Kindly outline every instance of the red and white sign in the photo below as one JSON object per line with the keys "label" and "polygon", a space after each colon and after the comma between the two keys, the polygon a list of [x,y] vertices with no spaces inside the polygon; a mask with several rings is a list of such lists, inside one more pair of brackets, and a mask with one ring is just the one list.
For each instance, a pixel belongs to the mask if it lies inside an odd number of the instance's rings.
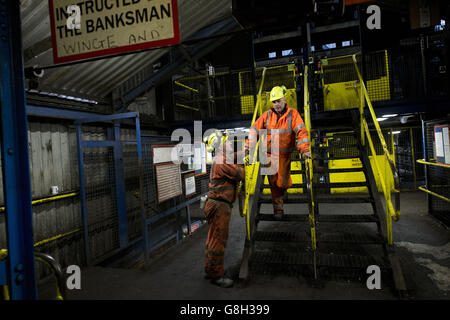
{"label": "red and white sign", "polygon": [[177,0],[88,0],[84,1],[76,0],[49,0],[49,5],[54,62],[61,63],[140,50],[157,47],[161,47],[176,44],[180,42]]}

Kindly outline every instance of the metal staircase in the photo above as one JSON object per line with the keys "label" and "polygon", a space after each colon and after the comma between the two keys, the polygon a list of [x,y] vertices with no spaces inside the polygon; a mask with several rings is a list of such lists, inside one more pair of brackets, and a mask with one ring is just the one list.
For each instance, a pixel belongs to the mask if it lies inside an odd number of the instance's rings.
{"label": "metal staircase", "polygon": [[[333,152],[337,147],[332,143],[324,146],[318,143],[326,133],[326,127],[312,131],[310,122],[308,94],[305,94],[305,124],[311,136],[316,136],[316,143],[311,143],[313,160],[301,160],[301,170],[292,170],[291,175],[302,175],[301,183],[294,183],[291,188],[302,189],[302,193],[286,193],[284,199],[285,212],[281,220],[274,220],[270,194],[263,194],[264,188],[268,188],[259,172],[251,183],[254,188],[254,193],[251,204],[248,190],[246,196],[246,209],[247,236],[239,276],[240,280],[247,281],[252,273],[280,273],[286,275],[302,275],[315,280],[325,279],[336,276],[368,278],[367,268],[372,265],[380,266],[383,278],[388,274],[392,275],[394,287],[400,295],[405,295],[406,287],[399,262],[394,250],[390,220],[391,216],[396,220],[399,214],[399,204],[385,208],[384,203],[391,202],[390,193],[386,178],[383,184],[383,194],[378,193],[376,175],[380,175],[379,167],[373,169],[369,155],[375,156],[372,140],[361,133],[368,124],[361,119],[363,113],[356,109],[348,110],[348,122],[354,131],[340,132],[333,130],[335,138],[340,135],[345,144],[340,143],[337,154]],[[337,182],[330,182],[331,174],[351,175],[356,172],[363,173],[365,180],[354,182],[341,181]],[[332,168],[329,164],[331,160],[359,159],[360,166],[348,168]],[[357,188],[367,187],[367,193],[337,193],[344,188]],[[366,204],[368,208],[361,212],[351,208],[355,204]],[[307,93],[307,81],[305,81],[305,93]]]}

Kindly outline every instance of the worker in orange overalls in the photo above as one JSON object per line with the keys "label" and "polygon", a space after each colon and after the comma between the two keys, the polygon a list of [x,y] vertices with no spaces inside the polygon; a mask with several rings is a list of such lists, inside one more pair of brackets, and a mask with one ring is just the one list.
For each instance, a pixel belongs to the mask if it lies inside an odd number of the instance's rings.
{"label": "worker in orange overalls", "polygon": [[[264,142],[267,143],[267,153],[272,162],[276,160],[277,170],[276,174],[268,175],[269,183],[272,195],[272,201],[275,219],[281,220],[284,212],[283,207],[283,197],[286,190],[292,186],[292,180],[290,176],[291,153],[296,148],[301,152],[303,159],[310,159],[309,142],[308,133],[305,127],[304,122],[297,110],[288,107],[285,96],[286,90],[286,86],[275,86],[270,93],[270,99],[273,104],[270,110],[266,111],[261,115],[250,129],[249,133],[249,137],[246,144],[246,155],[245,160],[248,164],[248,152],[253,149],[257,142],[261,129],[267,129],[267,137]],[[273,146],[272,140],[278,141],[280,146]],[[278,139],[274,139],[274,135],[278,135]]]}
{"label": "worker in orange overalls", "polygon": [[206,242],[205,258],[205,278],[210,279],[213,284],[226,288],[233,286],[233,280],[228,278],[224,277],[224,254],[228,237],[229,223],[231,215],[232,205],[237,197],[237,189],[239,182],[245,178],[244,167],[242,164],[237,164],[238,153],[233,151],[233,141],[227,140],[227,135],[223,135],[220,131],[217,131],[205,139],[208,152],[215,152],[210,173],[210,178],[208,198],[204,210],[208,220],[209,230]]}

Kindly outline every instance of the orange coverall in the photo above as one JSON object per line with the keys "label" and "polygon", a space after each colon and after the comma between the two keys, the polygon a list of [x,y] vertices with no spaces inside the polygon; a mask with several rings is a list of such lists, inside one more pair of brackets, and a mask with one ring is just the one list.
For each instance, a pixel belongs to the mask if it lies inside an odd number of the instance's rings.
{"label": "orange coverall", "polygon": [[[233,156],[227,155],[227,149],[232,151],[232,145],[227,141],[223,152],[218,152],[214,158],[210,174],[210,178],[208,200],[205,205],[204,211],[208,220],[209,228],[206,244],[205,255],[205,272],[212,278],[219,278],[223,276],[224,272],[224,255],[227,241],[232,205],[237,196],[237,183],[245,178],[244,165],[232,164],[235,157],[235,153],[229,153]],[[220,158],[223,163],[217,163]]]}
{"label": "orange coverall", "polygon": [[[267,129],[267,150],[268,156],[274,160],[279,160],[277,173],[274,175],[269,175],[268,178],[272,195],[272,202],[275,213],[283,213],[283,197],[286,190],[292,186],[292,180],[290,175],[291,153],[296,148],[302,153],[309,151],[309,144],[308,133],[305,127],[304,122],[297,110],[290,108],[286,105],[281,115],[277,113],[273,107],[261,115],[250,129],[248,141],[245,148],[251,150],[256,144],[261,129]],[[279,134],[279,148],[271,148],[272,134]]]}

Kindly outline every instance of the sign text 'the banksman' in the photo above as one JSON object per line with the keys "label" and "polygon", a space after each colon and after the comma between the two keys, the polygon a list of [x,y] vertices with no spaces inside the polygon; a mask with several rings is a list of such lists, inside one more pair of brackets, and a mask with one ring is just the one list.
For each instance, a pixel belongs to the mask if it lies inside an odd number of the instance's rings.
{"label": "sign text 'the banksman'", "polygon": [[[156,47],[160,47],[180,43],[177,0],[89,0],[85,1],[75,0],[49,0],[49,5],[53,47],[54,63],[66,62]],[[70,28],[72,19],[74,23],[73,28]]]}

